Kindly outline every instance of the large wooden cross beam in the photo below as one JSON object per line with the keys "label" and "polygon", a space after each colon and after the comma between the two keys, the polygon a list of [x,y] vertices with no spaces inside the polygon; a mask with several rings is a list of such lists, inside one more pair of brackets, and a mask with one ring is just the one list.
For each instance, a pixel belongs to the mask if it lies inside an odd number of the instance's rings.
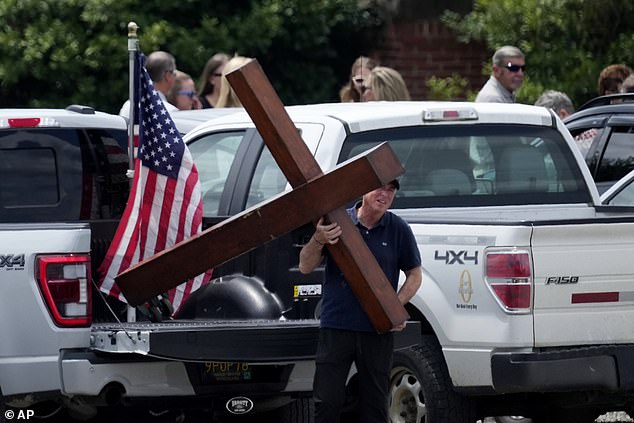
{"label": "large wooden cross beam", "polygon": [[342,205],[362,194],[385,184],[403,173],[404,169],[390,148],[384,144],[324,174],[303,141],[276,93],[257,62],[253,60],[227,76],[232,86],[281,169],[294,189],[265,203],[253,207],[121,273],[115,280],[131,305],[136,305],[238,255],[251,250],[262,243],[280,236],[310,221],[314,222],[324,215],[330,220],[339,223],[343,231],[339,243],[327,246],[377,331],[382,333],[405,321],[409,317],[384,274]]}

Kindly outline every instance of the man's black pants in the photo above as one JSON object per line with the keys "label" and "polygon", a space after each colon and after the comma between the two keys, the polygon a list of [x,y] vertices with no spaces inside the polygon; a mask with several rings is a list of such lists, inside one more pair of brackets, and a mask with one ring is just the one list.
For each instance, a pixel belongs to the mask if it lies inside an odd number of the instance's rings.
{"label": "man's black pants", "polygon": [[358,375],[360,421],[364,423],[388,423],[387,408],[389,381],[389,377],[392,364],[393,346],[393,333],[380,334],[370,332],[361,332],[322,328],[319,335],[319,341],[316,358],[316,370],[313,384],[315,404],[315,423],[337,423],[345,398],[345,385],[352,362],[356,364]]}

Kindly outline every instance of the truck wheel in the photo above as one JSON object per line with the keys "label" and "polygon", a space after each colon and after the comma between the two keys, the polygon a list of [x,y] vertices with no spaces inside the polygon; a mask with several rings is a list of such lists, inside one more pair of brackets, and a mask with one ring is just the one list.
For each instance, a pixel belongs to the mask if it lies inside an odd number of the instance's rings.
{"label": "truck wheel", "polygon": [[475,403],[470,399],[455,393],[439,346],[433,336],[423,336],[420,345],[394,353],[393,364],[390,381],[389,416],[391,423],[471,423],[475,421]]}

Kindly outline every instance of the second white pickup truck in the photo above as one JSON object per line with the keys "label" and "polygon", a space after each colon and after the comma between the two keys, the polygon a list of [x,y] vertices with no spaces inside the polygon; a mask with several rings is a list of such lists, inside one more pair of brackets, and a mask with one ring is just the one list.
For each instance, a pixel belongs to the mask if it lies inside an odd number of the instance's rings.
{"label": "second white pickup truck", "polygon": [[[560,119],[545,109],[525,105],[413,102],[376,102],[357,104],[324,104],[286,108],[323,171],[386,140],[406,167],[393,208],[412,225],[423,259],[423,285],[406,309],[417,323],[416,346],[396,352],[391,380],[390,415],[392,422],[464,423],[494,415],[525,415],[537,421],[589,422],[607,410],[631,410],[634,405],[634,287],[634,210],[601,206],[591,175]],[[64,308],[64,313],[79,313],[82,321],[70,326],[55,306],[87,300],[66,294],[52,282],[68,279],[68,287],[82,286],[90,271],[87,264],[72,267],[68,257],[79,255],[88,263],[100,236],[92,222],[46,226],[48,243],[38,243],[38,249],[53,249],[65,262],[48,262],[30,248],[44,234],[42,225],[24,222],[12,206],[11,223],[0,228],[5,247],[0,264],[0,298],[24,298],[0,309],[0,321],[8,322],[28,307],[29,319],[2,326],[8,343],[0,346],[0,387],[7,405],[30,407],[33,398],[53,398],[78,412],[91,407],[141,404],[153,409],[207,408],[212,412],[251,414],[284,405],[284,421],[309,422],[312,363],[323,272],[301,275],[297,268],[298,252],[313,232],[309,224],[215,269],[216,282],[192,297],[197,301],[174,321],[121,323],[91,315],[96,308]],[[290,188],[247,114],[242,111],[207,122],[185,136],[200,172],[206,225],[220,221]],[[357,381],[352,373],[349,383],[351,409]],[[64,268],[64,275],[41,273]],[[49,289],[62,299],[56,304]],[[37,332],[38,340],[22,335]]]}

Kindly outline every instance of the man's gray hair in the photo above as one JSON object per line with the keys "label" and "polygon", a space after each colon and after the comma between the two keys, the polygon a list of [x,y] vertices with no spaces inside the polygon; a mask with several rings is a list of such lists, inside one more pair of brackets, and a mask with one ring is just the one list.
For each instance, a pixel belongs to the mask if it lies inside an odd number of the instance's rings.
{"label": "man's gray hair", "polygon": [[522,51],[518,48],[514,46],[503,46],[496,50],[492,58],[492,63],[497,66],[505,66],[510,58],[526,58]]}
{"label": "man's gray hair", "polygon": [[170,72],[174,72],[176,68],[175,58],[169,53],[162,51],[154,51],[148,55],[145,62],[145,66],[153,82],[160,82],[164,77],[165,73]]}
{"label": "man's gray hair", "polygon": [[564,110],[571,114],[574,112],[574,107],[569,97],[564,93],[559,91],[551,90],[546,90],[537,100],[535,103],[535,106],[540,106],[548,108],[553,110],[558,114],[560,110]]}

